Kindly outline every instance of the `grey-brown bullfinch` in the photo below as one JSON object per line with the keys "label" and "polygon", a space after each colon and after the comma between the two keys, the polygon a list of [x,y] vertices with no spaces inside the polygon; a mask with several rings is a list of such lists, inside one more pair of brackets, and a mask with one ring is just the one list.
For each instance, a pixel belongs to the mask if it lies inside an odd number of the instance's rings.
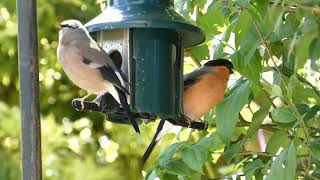
{"label": "grey-brown bullfinch", "polygon": [[88,32],[79,20],[67,20],[60,23],[59,40],[59,44],[57,50],[57,56],[64,71],[72,82],[79,87],[87,91],[88,95],[78,99],[81,101],[83,108],[83,101],[92,94],[96,94],[98,96],[94,101],[106,93],[110,93],[119,104],[121,104],[136,132],[140,132],[139,127],[132,114],[127,101],[126,93],[129,94],[129,93],[123,84],[128,82],[126,77],[121,70],[122,69],[117,68],[110,56],[98,45],[96,41],[91,38]]}
{"label": "grey-brown bullfinch", "polygon": [[[233,72],[233,66],[231,62],[227,60],[223,59],[219,59],[206,62],[202,67],[188,74],[184,78],[183,103],[183,115],[189,122],[197,120],[212,109],[224,96],[224,94],[227,88],[229,77]],[[157,143],[164,134],[171,129],[172,129],[174,125],[164,119],[161,119],[154,136],[150,144],[144,154],[141,160],[142,165],[146,162],[152,151]]]}

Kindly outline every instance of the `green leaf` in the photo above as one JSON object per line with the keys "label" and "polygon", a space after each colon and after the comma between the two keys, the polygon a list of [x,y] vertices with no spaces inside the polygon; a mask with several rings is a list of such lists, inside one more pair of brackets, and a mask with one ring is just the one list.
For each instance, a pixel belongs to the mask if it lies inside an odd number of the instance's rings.
{"label": "green leaf", "polygon": [[190,3],[187,1],[173,1],[176,3],[174,4],[177,11],[179,11],[179,13],[186,17],[189,17]]}
{"label": "green leaf", "polygon": [[193,145],[195,146],[207,149],[207,150],[212,151],[219,149],[221,149],[223,146],[224,145],[222,141],[219,137],[219,136],[214,135],[213,137],[209,136],[211,137],[204,137],[201,139],[196,143]]}
{"label": "green leaf", "polygon": [[266,152],[268,152],[272,154],[276,154],[278,151],[280,147],[286,147],[288,144],[290,140],[288,137],[288,135],[283,131],[279,130],[275,132],[274,132],[270,139],[269,140],[266,148]]}
{"label": "green leaf", "polygon": [[260,15],[262,18],[266,15],[268,8],[269,4],[268,0],[258,0],[260,1],[256,1],[257,5],[257,10]]}
{"label": "green leaf", "polygon": [[314,61],[318,60],[320,57],[320,50],[319,52],[320,46],[320,38],[317,38],[313,40],[310,45],[309,48],[310,59]]}
{"label": "green leaf", "polygon": [[223,32],[220,38],[220,40],[216,46],[212,48],[213,54],[213,59],[224,58],[224,53],[223,49],[225,45],[224,46],[224,42],[228,42],[230,36],[231,30],[233,28],[229,28],[224,32]]}
{"label": "green leaf", "polygon": [[252,121],[249,127],[245,136],[245,138],[249,138],[256,134],[266,116],[268,115],[269,111],[271,105],[269,104],[267,105],[266,105],[259,110],[253,114]]}
{"label": "green leaf", "polygon": [[282,58],[280,57],[283,56],[284,52],[284,47],[282,42],[280,41],[275,41],[277,42],[270,43],[270,46],[269,44],[272,53],[274,53],[272,54],[278,58]]}
{"label": "green leaf", "polygon": [[314,105],[304,117],[304,121],[310,120],[311,118],[315,117],[320,110],[320,105]]}
{"label": "green leaf", "polygon": [[309,48],[311,43],[316,36],[317,38],[317,34],[313,33],[307,33],[303,35],[300,38],[299,42],[297,43],[296,50],[295,67],[295,72],[299,69],[303,67],[307,60],[309,56]]}
{"label": "green leaf", "polygon": [[254,55],[256,55],[256,54],[260,56],[258,52],[258,47],[260,46],[261,42],[260,38],[255,29],[251,26],[250,27],[243,40],[241,41],[239,53],[242,55],[243,59],[244,65],[248,65],[248,63],[252,60]]}
{"label": "green leaf", "polygon": [[289,99],[292,99],[294,92],[294,91],[300,84],[299,80],[297,79],[296,75],[292,75],[290,78],[288,85],[288,87],[287,94]]}
{"label": "green leaf", "polygon": [[253,160],[253,161],[249,163],[244,166],[243,171],[245,174],[245,176],[246,180],[251,180],[253,175],[255,174],[256,170],[260,169],[263,165],[263,163],[261,159],[257,159]]}
{"label": "green leaf", "polygon": [[310,149],[312,153],[313,156],[320,161],[320,142],[315,142],[310,145]]}
{"label": "green leaf", "polygon": [[168,162],[164,164],[163,169],[170,173],[178,175],[189,176],[190,174],[190,170],[187,165],[180,160],[172,160],[168,161]]}
{"label": "green leaf", "polygon": [[180,143],[176,143],[169,146],[169,147],[164,150],[166,151],[164,151],[160,154],[158,159],[159,163],[160,167],[161,166],[169,160],[176,152],[177,151],[182,147],[182,144]]}
{"label": "green leaf", "polygon": [[217,30],[219,29],[217,29],[220,25],[220,27],[224,25],[224,15],[221,11],[221,3],[217,2],[213,7],[209,7],[206,13],[203,15],[200,14],[199,18],[197,19],[198,25],[200,25],[202,29],[206,32],[207,35],[212,36],[216,35]]}
{"label": "green leaf", "polygon": [[154,180],[157,176],[157,172],[156,168],[152,170],[152,171],[147,178],[147,180]]}
{"label": "green leaf", "polygon": [[243,8],[247,8],[250,4],[250,0],[238,0],[236,1],[235,1],[239,6]]}
{"label": "green leaf", "polygon": [[275,85],[277,84],[273,84],[264,88],[270,95],[271,98],[278,97],[282,97],[282,91],[280,87],[281,86]]}
{"label": "green leaf", "polygon": [[284,123],[290,123],[297,120],[296,116],[294,114],[293,110],[288,106],[282,106],[284,107],[280,107],[273,110],[271,114],[273,119],[275,122]]}
{"label": "green leaf", "polygon": [[235,39],[235,45],[237,50],[239,48],[241,43],[244,39],[249,29],[251,21],[251,19],[250,15],[248,11],[241,11],[234,26],[233,32],[236,34]]}
{"label": "green leaf", "polygon": [[293,144],[293,140],[290,145],[290,146],[283,150],[277,158],[272,162],[270,173],[267,175],[266,180],[294,180],[295,178],[297,162],[296,161],[296,151],[294,143]]}
{"label": "green leaf", "polygon": [[250,81],[246,81],[243,83],[232,92],[229,96],[225,98],[217,104],[215,109],[216,111],[217,126],[217,130],[218,134],[224,142],[229,142],[230,139],[235,129],[236,122],[238,118],[239,113],[243,107],[248,101],[250,90]]}
{"label": "green leaf", "polygon": [[234,154],[238,153],[240,151],[244,144],[246,140],[244,137],[243,139],[242,139],[235,143],[231,145],[226,149],[224,155],[223,154],[223,158],[225,161],[229,161],[233,158]]}
{"label": "green leaf", "polygon": [[250,57],[253,59],[249,59],[249,61],[246,65],[246,63],[243,56],[238,52],[236,52],[232,55],[230,57],[235,68],[240,74],[247,78],[255,84],[259,84],[260,80],[260,74],[262,70],[261,59],[260,55],[259,54],[257,50],[254,55],[254,56]]}
{"label": "green leaf", "polygon": [[190,168],[203,174],[203,170],[202,169],[203,163],[207,160],[208,156],[208,152],[207,150],[200,147],[192,146],[182,150],[182,161],[190,167]]}
{"label": "green leaf", "polygon": [[170,180],[185,180],[182,178],[179,179],[179,177],[183,177],[175,174],[172,174],[168,172],[165,172],[161,174],[161,178],[160,176],[159,179]]}
{"label": "green leaf", "polygon": [[300,16],[294,13],[290,13],[285,16],[285,24],[282,24],[278,30],[279,30],[279,39],[277,40],[282,40],[283,38],[287,38],[291,36],[293,36],[297,29],[301,20],[298,16]]}
{"label": "green leaf", "polygon": [[215,136],[213,137],[204,137],[189,147],[183,149],[182,152],[182,161],[190,167],[190,168],[203,174],[202,167],[204,163],[208,158],[208,152],[223,148],[223,143],[219,136]]}
{"label": "green leaf", "polygon": [[209,59],[209,50],[207,45],[205,43],[204,45],[196,46],[191,48],[191,53],[193,57],[200,61],[202,60]]}

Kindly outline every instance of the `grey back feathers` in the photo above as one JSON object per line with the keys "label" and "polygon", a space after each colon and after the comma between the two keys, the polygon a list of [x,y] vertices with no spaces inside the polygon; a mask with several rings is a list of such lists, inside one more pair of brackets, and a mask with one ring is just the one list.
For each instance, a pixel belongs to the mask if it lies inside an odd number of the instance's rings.
{"label": "grey back feathers", "polygon": [[184,89],[186,89],[194,84],[198,81],[201,76],[209,73],[213,73],[212,72],[209,68],[202,66],[201,68],[197,69],[190,73],[184,76]]}

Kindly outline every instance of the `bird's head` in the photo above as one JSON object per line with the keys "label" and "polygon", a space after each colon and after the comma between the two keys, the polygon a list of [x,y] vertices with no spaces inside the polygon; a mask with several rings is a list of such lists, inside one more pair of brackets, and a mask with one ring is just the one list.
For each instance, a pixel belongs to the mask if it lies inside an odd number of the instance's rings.
{"label": "bird's head", "polygon": [[83,26],[81,22],[77,20],[67,20],[63,21],[60,25],[60,29],[73,29],[82,28]]}
{"label": "bird's head", "polygon": [[223,59],[217,59],[215,60],[211,60],[205,63],[203,66],[207,67],[220,68],[218,67],[222,68],[221,67],[228,70],[229,74],[233,74],[233,69],[234,69],[233,65],[229,60]]}
{"label": "bird's head", "polygon": [[85,29],[81,22],[77,20],[67,20],[63,21],[60,25],[59,38],[60,40],[64,35],[68,34],[69,37],[71,35],[76,33],[73,32],[79,32],[79,30],[83,30]]}

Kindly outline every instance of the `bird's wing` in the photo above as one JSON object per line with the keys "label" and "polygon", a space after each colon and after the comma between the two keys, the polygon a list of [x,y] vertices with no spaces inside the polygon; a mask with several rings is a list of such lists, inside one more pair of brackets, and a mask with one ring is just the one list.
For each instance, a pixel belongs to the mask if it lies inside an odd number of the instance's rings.
{"label": "bird's wing", "polygon": [[115,63],[113,61],[109,56],[93,39],[89,38],[87,39],[83,39],[81,42],[83,43],[74,43],[74,47],[75,45],[80,51],[85,59],[89,59],[90,61],[91,67],[95,67],[96,68],[107,65],[111,67],[117,74],[118,72],[121,78],[125,83],[129,84],[127,78],[121,70],[121,69],[116,67]]}
{"label": "bird's wing", "polygon": [[205,69],[206,68],[202,67],[184,76],[184,90],[190,87],[196,83],[200,78],[203,74],[204,75],[208,73],[212,73],[210,71]]}
{"label": "bird's wing", "polygon": [[122,85],[118,77],[115,72],[110,66],[106,65],[102,66],[97,68],[100,72],[101,73],[103,78],[108,81],[121,90],[126,93],[129,94],[128,90],[124,87]]}
{"label": "bird's wing", "polygon": [[[114,64],[106,52],[101,49],[95,41],[89,39],[85,39],[83,38],[82,40],[80,39],[73,43],[74,46],[79,49],[83,57],[90,60],[92,64],[94,64],[97,66],[102,66],[106,64],[110,65],[113,69],[116,66]],[[113,67],[111,66],[115,66]]]}
{"label": "bird's wing", "polygon": [[117,87],[124,92],[128,94],[129,94],[128,90],[124,87],[123,87],[119,78],[116,74],[116,73],[109,65],[105,64],[106,65],[97,64],[93,63],[91,59],[84,57],[83,56],[82,63],[83,63],[87,65],[91,68],[97,69],[101,74],[103,78],[104,79],[111,83],[115,86]]}

